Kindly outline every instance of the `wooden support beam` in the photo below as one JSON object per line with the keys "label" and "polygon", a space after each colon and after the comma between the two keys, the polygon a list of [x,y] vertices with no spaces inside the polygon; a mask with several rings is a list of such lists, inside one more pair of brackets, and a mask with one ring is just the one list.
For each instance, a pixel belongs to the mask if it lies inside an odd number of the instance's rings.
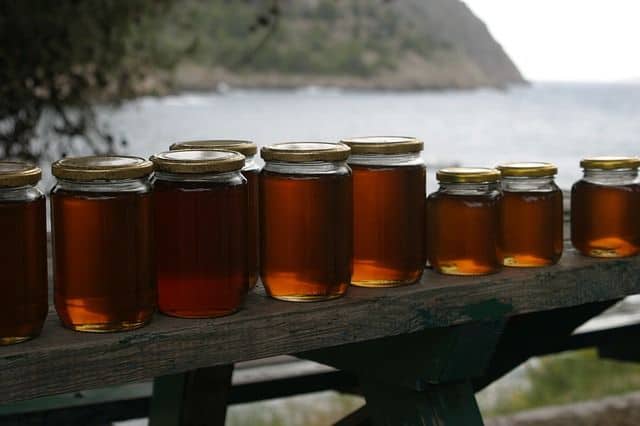
{"label": "wooden support beam", "polygon": [[364,380],[361,384],[367,403],[367,409],[371,415],[373,426],[394,426],[398,425],[409,426],[475,426],[484,425],[477,405],[472,387],[469,382],[442,384],[434,386],[429,386],[422,391],[416,391],[402,387],[395,387]]}
{"label": "wooden support beam", "polygon": [[160,377],[155,380],[150,415],[150,426],[223,426],[225,421],[228,397],[231,384],[233,365],[215,367],[199,369],[185,373]]}

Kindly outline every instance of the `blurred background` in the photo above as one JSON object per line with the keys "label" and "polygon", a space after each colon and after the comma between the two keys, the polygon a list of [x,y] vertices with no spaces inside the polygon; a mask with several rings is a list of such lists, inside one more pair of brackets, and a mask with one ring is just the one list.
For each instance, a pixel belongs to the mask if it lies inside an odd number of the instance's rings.
{"label": "blurred background", "polygon": [[[26,158],[41,163],[46,173],[51,161],[66,155],[115,152],[146,157],[180,140],[214,138],[252,139],[260,145],[289,140],[338,140],[343,137],[371,135],[412,135],[425,140],[424,156],[429,168],[428,192],[436,190],[435,169],[452,164],[491,166],[503,161],[552,161],[559,166],[558,184],[565,190],[582,175],[577,163],[583,156],[601,154],[637,155],[640,130],[640,57],[637,53],[639,4],[625,0],[592,1],[514,0],[167,0],[94,1],[60,0],[56,1],[0,1],[0,158]],[[640,366],[599,360],[593,351],[581,351],[533,360],[478,395],[483,412],[490,417],[543,406],[601,398],[640,390]],[[319,425],[331,423],[364,403],[360,398],[328,392],[230,408],[229,425]],[[635,315],[635,299],[631,299],[587,327],[628,320]],[[53,181],[47,172],[42,186],[49,189]]]}

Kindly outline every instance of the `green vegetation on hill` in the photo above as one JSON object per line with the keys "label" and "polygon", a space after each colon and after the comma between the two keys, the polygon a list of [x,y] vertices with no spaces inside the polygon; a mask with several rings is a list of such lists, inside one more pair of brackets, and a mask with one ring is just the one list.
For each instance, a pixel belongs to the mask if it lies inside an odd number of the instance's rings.
{"label": "green vegetation on hill", "polygon": [[411,22],[404,23],[394,9],[385,3],[360,0],[320,0],[316,2],[285,2],[279,10],[275,31],[265,44],[259,49],[252,51],[270,29],[251,31],[256,12],[255,5],[242,2],[231,2],[218,0],[206,2],[187,1],[178,6],[168,20],[164,39],[169,47],[190,46],[186,59],[205,66],[220,66],[232,71],[273,71],[285,73],[371,76],[383,70],[391,70],[401,66],[406,55],[413,54],[428,59],[435,50],[452,48],[447,43],[437,40],[424,29]]}
{"label": "green vegetation on hill", "polygon": [[[200,76],[178,75],[178,89],[183,84],[205,88],[221,81],[250,86],[298,86],[302,79],[290,80],[286,76],[306,76],[310,84],[316,83],[348,87],[391,88],[432,88],[497,86],[523,81],[520,74],[480,21],[459,0],[398,0],[391,2],[363,0],[283,0],[275,4],[271,1],[236,2],[224,0],[201,1],[188,0],[176,3],[168,17],[160,37],[169,55],[180,51],[179,62],[197,68]],[[263,26],[255,26],[256,11],[262,11]],[[450,16],[452,26],[463,26],[462,30],[450,30],[446,25]]]}

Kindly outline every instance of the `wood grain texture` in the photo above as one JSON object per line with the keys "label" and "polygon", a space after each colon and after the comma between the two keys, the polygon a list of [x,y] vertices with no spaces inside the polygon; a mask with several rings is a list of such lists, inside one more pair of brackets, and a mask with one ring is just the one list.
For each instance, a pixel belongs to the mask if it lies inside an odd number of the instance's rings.
{"label": "wood grain texture", "polygon": [[50,313],[41,337],[22,344],[0,348],[0,404],[54,394],[147,380],[154,377],[202,368],[277,355],[295,353],[465,323],[614,299],[640,292],[640,258],[599,260],[582,257],[567,249],[558,266],[538,269],[507,269],[496,275],[484,277],[450,277],[426,271],[420,283],[404,287],[385,289],[350,288],[346,297],[328,302],[304,304],[270,300],[260,291],[250,294],[243,310],[231,316],[208,320],[186,320],[157,315],[149,326],[132,332],[100,335],[83,334],[63,329],[54,313]]}

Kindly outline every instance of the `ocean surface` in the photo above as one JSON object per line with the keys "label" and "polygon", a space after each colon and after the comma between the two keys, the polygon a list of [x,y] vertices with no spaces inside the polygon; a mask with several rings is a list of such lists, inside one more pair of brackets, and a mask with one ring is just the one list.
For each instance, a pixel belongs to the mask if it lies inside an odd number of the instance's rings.
{"label": "ocean surface", "polygon": [[354,92],[312,87],[293,91],[234,90],[206,93],[188,93],[158,98],[147,97],[128,102],[115,109],[100,109],[100,118],[116,136],[127,138],[129,154],[148,156],[167,148],[170,143],[180,140],[211,138],[234,138],[254,140],[260,145],[283,141],[321,140],[336,141],[343,137],[369,135],[409,135],[421,138],[425,143],[424,157],[430,169],[428,191],[437,189],[434,178],[435,168],[445,165],[493,166],[502,161],[552,161],[559,167],[558,184],[565,189],[581,176],[578,160],[587,155],[640,155],[640,84],[581,84],[535,83],[528,86],[515,87],[508,90],[492,90],[424,92]]}

